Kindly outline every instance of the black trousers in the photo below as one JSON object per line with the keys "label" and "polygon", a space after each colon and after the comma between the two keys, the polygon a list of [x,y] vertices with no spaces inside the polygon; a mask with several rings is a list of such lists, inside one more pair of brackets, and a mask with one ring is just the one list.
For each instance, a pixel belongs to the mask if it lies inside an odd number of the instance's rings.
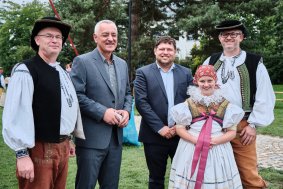
{"label": "black trousers", "polygon": [[167,164],[167,161],[170,156],[171,160],[171,163],[175,154],[178,143],[175,143],[171,145],[162,145],[156,144],[144,143],[144,151],[146,159],[147,166],[149,170],[149,179],[148,188],[151,189],[164,189],[164,183]]}

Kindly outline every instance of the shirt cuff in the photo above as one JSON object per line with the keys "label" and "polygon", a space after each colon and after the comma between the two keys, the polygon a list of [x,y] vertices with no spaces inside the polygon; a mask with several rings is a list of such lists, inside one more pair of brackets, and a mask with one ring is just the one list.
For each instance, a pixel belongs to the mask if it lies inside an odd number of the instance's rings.
{"label": "shirt cuff", "polygon": [[18,159],[28,156],[29,156],[29,153],[27,149],[23,149],[15,151],[16,157]]}

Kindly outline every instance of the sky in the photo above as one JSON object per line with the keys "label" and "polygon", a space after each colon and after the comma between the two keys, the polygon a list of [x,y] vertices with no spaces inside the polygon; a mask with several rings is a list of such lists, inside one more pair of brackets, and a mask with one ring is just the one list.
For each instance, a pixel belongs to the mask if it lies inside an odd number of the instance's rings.
{"label": "sky", "polygon": [[[34,1],[32,0],[11,0],[11,1],[16,3],[19,4],[23,4]],[[48,3],[50,1],[48,0],[39,0],[39,1]],[[6,1],[4,0],[0,0],[0,5],[1,5],[3,1]]]}

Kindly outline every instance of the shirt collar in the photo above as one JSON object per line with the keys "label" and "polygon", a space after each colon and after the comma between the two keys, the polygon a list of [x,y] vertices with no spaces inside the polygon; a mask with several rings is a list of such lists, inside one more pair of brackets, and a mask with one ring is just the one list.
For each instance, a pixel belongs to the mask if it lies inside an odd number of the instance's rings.
{"label": "shirt collar", "polygon": [[224,56],[224,54],[222,53],[219,59],[221,62],[225,62],[225,60],[230,62],[235,60],[235,65],[233,66],[238,66],[244,63],[246,58],[246,51],[242,50],[241,49],[241,53],[238,55],[232,57],[228,57]]}
{"label": "shirt collar", "polygon": [[57,67],[55,66],[59,65],[61,64],[58,62],[54,62],[56,63],[48,63],[48,65],[52,67]]}
{"label": "shirt collar", "polygon": [[[107,60],[106,59],[103,55],[103,54],[98,51],[103,61],[103,62],[108,64]],[[111,55],[111,61],[114,65],[115,62],[113,58],[113,55]]]}
{"label": "shirt collar", "polygon": [[[173,63],[168,71],[168,72],[172,71],[175,67],[175,63]],[[157,64],[158,69],[163,71],[163,69],[156,61],[156,66]]]}

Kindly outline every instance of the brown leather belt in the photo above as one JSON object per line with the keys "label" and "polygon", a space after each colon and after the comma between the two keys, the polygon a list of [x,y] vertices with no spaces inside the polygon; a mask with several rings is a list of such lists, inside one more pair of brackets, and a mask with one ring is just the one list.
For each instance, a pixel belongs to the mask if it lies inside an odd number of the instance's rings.
{"label": "brown leather belt", "polygon": [[250,116],[251,112],[245,112],[244,116],[242,120],[248,120],[249,116]]}

